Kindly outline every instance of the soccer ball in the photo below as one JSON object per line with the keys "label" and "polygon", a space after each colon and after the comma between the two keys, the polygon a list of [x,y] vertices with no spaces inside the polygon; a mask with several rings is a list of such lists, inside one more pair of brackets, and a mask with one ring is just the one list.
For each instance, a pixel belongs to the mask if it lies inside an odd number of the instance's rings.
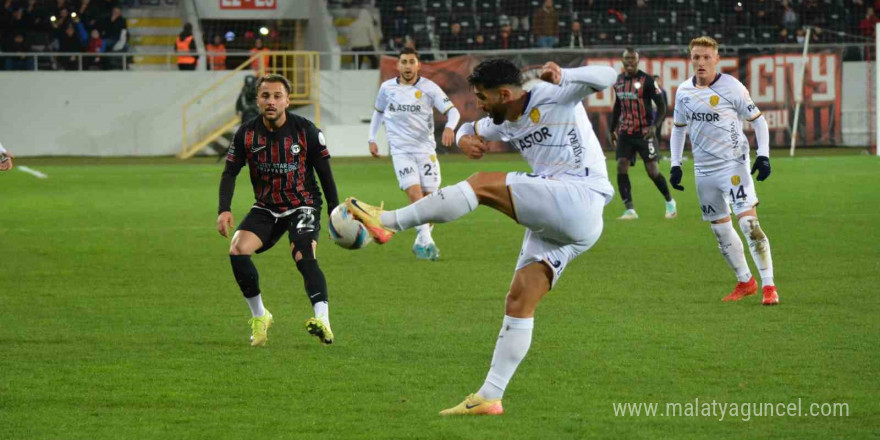
{"label": "soccer ball", "polygon": [[353,217],[344,204],[340,204],[331,212],[328,224],[330,235],[334,242],[341,247],[348,249],[359,249],[367,246],[372,240],[365,226]]}

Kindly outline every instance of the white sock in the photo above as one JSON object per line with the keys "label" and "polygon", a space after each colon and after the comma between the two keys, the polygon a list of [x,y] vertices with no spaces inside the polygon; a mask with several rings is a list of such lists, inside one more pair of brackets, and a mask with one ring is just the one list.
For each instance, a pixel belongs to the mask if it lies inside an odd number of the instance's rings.
{"label": "white sock", "polygon": [[746,216],[739,219],[739,226],[744,235],[749,246],[751,256],[758,270],[761,277],[763,286],[773,286],[773,268],[771,252],[769,241],[762,229],[757,218],[753,216]]}
{"label": "white sock", "polygon": [[416,243],[426,243],[431,241],[429,224],[423,224],[415,227],[417,234]]}
{"label": "white sock", "polygon": [[479,204],[475,193],[467,181],[462,181],[455,185],[442,188],[410,205],[394,211],[387,211],[382,214],[381,219],[382,225],[398,232],[428,223],[443,223],[452,221],[473,211]]}
{"label": "white sock", "polygon": [[489,372],[483,385],[477,393],[481,396],[490,400],[501,399],[505,389],[520,363],[528,352],[531,342],[534,323],[534,318],[516,318],[505,315],[502,327],[497,340]]}
{"label": "white sock", "polygon": [[740,238],[733,227],[732,222],[727,222],[718,224],[710,224],[713,231],[719,244],[719,248],[722,254],[729,265],[734,271],[739,282],[748,282],[752,277],[744,253],[744,249]]}
{"label": "white sock", "polygon": [[320,301],[313,305],[315,317],[321,320],[328,326],[330,325],[329,316],[329,306],[327,301]]}
{"label": "white sock", "polygon": [[262,301],[261,294],[249,298],[245,298],[251,311],[253,317],[263,317],[266,312]]}

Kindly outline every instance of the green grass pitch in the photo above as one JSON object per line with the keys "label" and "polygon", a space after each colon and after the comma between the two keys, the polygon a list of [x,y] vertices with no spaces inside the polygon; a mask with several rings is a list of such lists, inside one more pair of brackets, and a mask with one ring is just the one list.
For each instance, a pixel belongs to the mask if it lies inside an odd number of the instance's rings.
{"label": "green grass pitch", "polygon": [[[853,155],[788,158],[778,153],[770,180],[757,184],[762,224],[771,242],[781,306],[762,307],[758,296],[731,305],[720,302],[736,282],[718,251],[711,230],[700,218],[690,163],[685,166],[684,193],[675,192],[680,217],[664,220],[662,199],[639,164],[631,171],[638,222],[615,221],[623,209],[618,196],[605,210],[605,230],[597,245],[570,265],[557,286],[539,306],[531,349],[505,394],[505,415],[495,418],[439,418],[436,413],[478,389],[485,376],[503,313],[503,303],[522,238],[523,228],[484,206],[464,219],[434,228],[442,259],[435,263],[416,261],[410,253],[414,232],[401,233],[389,244],[351,252],[332,245],[323,229],[317,255],[329,282],[332,325],[338,342],[326,348],[306,334],[303,323],[312,313],[298,273],[284,245],[255,258],[266,305],[277,318],[265,349],[249,347],[248,310],[232,277],[227,254],[228,242],[215,232],[217,193],[221,165],[209,160],[22,159],[18,161],[50,175],[44,181],[15,170],[0,177],[0,439],[300,439],[645,438],[865,438],[878,436],[880,342],[879,159]],[[614,416],[613,403],[694,402],[846,403],[849,417],[726,417]],[[340,194],[397,207],[405,204],[388,160],[333,159]],[[525,170],[525,163],[514,156],[493,156],[480,161],[441,157],[444,184],[452,184],[479,170]],[[253,200],[246,172],[241,173],[234,202],[235,221],[240,221]]]}

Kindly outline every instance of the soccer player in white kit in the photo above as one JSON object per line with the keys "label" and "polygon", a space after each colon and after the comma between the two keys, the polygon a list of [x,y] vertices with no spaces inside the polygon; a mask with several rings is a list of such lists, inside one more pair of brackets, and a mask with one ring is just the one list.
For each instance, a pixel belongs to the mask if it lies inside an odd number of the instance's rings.
{"label": "soccer player in white kit", "polygon": [[[437,84],[419,75],[420,63],[418,54],[413,48],[404,48],[398,55],[398,77],[383,82],[378,92],[372,117],[368,142],[371,155],[379,157],[375,138],[380,126],[384,122],[395,172],[401,190],[405,191],[411,203],[437,190],[441,181],[440,167],[435,152],[433,108],[448,116],[441,140],[444,146],[450,146],[454,141],[454,130],[461,116],[449,98]],[[439,259],[439,252],[431,235],[432,225],[424,224],[416,227],[418,234],[413,247],[414,253],[418,259],[435,260]]]}
{"label": "soccer player in white kit", "polygon": [[[734,77],[715,71],[719,61],[718,44],[714,39],[705,36],[693,39],[688,46],[695,75],[680,85],[675,95],[674,125],[670,141],[672,160],[670,182],[675,189],[683,190],[681,164],[686,132],[690,136],[693,152],[696,185],[703,220],[710,221],[722,254],[738,278],[738,283],[732,293],[724,297],[724,301],[737,301],[749,295],[757,293],[758,288],[746,261],[742,242],[732,225],[730,214],[730,204],[748,244],[751,256],[760,274],[763,286],[763,305],[777,305],[779,298],[773,279],[773,269],[769,240],[759,224],[756,211],[758,201],[751,174],[758,172],[757,181],[763,181],[770,175],[769,148],[769,131],[767,123],[751,99],[747,89]],[[742,118],[750,122],[755,131],[757,143],[757,156],[753,167],[749,171],[749,142],[742,129]]]}
{"label": "soccer player in white kit", "polygon": [[12,169],[14,165],[13,164],[14,155],[7,151],[0,143],[0,171],[7,171]]}
{"label": "soccer player in white kit", "polygon": [[491,58],[480,63],[468,78],[479,105],[489,116],[474,123],[464,123],[457,133],[458,146],[471,158],[480,159],[486,150],[486,141],[507,141],[516,148],[530,165],[532,172],[479,172],[453,186],[445,187],[413,204],[394,211],[384,211],[353,198],[346,199],[346,206],[368,229],[378,243],[387,242],[394,233],[427,222],[443,223],[455,220],[484,204],[497,210],[527,228],[511,285],[507,294],[503,324],[497,340],[489,372],[482,387],[455,407],[442,411],[442,415],[501,414],[504,390],[530,347],[536,306],[557,281],[569,262],[594,245],[603,230],[603,207],[613,199],[614,190],[608,179],[605,158],[582,103],[586,95],[611,87],[618,75],[612,68],[591,66],[562,70],[554,63],[545,64],[541,73],[542,80],[527,91],[523,90],[521,71],[511,61]]}

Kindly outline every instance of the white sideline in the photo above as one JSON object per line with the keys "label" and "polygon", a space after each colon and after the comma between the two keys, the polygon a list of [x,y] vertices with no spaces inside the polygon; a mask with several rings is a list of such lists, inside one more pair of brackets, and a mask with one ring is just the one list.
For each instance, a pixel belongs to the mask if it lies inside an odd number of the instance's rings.
{"label": "white sideline", "polygon": [[16,166],[16,168],[23,172],[30,174],[36,177],[41,179],[45,179],[49,177],[49,176],[39,171],[26,166]]}

